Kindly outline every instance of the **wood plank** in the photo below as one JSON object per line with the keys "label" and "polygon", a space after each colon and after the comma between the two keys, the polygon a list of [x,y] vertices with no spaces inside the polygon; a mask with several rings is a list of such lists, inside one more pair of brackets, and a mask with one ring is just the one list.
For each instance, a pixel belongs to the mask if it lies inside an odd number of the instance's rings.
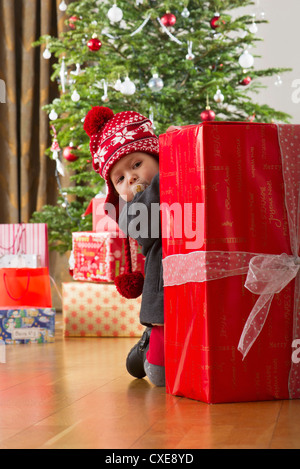
{"label": "wood plank", "polygon": [[58,314],[56,340],[55,344],[7,346],[7,364],[0,364],[0,449],[10,448],[51,449],[80,448],[143,449],[244,448],[300,448],[300,401],[281,401],[209,405],[188,399],[167,395],[164,388],[154,388],[147,379],[135,380],[127,373],[125,366],[126,355],[137,339],[125,338],[89,339],[83,338],[63,339],[62,334],[62,321]]}

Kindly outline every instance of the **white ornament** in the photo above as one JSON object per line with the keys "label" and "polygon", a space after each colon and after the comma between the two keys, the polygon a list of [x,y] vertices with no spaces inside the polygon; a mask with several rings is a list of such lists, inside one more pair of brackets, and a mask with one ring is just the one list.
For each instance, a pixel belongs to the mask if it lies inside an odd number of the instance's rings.
{"label": "white ornament", "polygon": [[101,98],[103,102],[107,102],[109,101],[108,94],[108,87],[105,79],[103,79],[101,80],[104,92],[103,96]]}
{"label": "white ornament", "polygon": [[122,83],[120,79],[118,78],[115,84],[114,83],[114,88],[116,91],[120,91],[121,89],[121,87]]}
{"label": "white ornament", "polygon": [[280,76],[278,74],[276,77],[276,81],[274,82],[275,86],[279,86],[282,85],[282,80]]}
{"label": "white ornament", "polygon": [[239,64],[245,69],[249,68],[253,65],[254,61],[254,58],[246,49],[240,57],[239,60]]}
{"label": "white ornament", "polygon": [[123,13],[121,9],[114,4],[109,10],[107,14],[108,17],[111,22],[119,22],[121,21],[123,17]]}
{"label": "white ornament", "polygon": [[54,109],[52,109],[49,115],[49,119],[52,120],[56,120],[58,116]]}
{"label": "white ornament", "polygon": [[193,53],[192,52],[192,43],[193,45],[192,41],[188,41],[188,52],[186,56],[186,59],[189,60],[193,60],[195,57]]}
{"label": "white ornament", "polygon": [[66,11],[67,7],[67,6],[64,0],[62,0],[62,1],[59,6],[59,10],[62,11]]}
{"label": "white ornament", "polygon": [[76,69],[75,71],[71,71],[70,74],[75,76],[79,76],[79,75],[81,72],[81,67],[79,63],[76,64]]}
{"label": "white ornament", "polygon": [[80,100],[80,96],[76,90],[74,90],[71,96],[72,101],[74,102],[78,102]]}
{"label": "white ornament", "polygon": [[164,84],[162,79],[159,77],[157,73],[154,73],[151,79],[149,80],[148,85],[152,92],[159,92],[163,88]]}
{"label": "white ornament", "polygon": [[182,12],[182,14],[181,12],[182,17],[187,18],[190,16],[190,13],[188,9],[186,8],[188,7],[185,7]]}
{"label": "white ornament", "polygon": [[135,84],[131,81],[129,77],[126,77],[124,81],[121,85],[120,90],[122,94],[127,95],[132,95],[135,93],[136,89],[136,88]]}
{"label": "white ornament", "polygon": [[43,57],[46,59],[50,59],[51,57],[51,53],[48,48],[47,46],[43,53]]}
{"label": "white ornament", "polygon": [[222,103],[224,100],[224,95],[222,94],[220,89],[217,89],[216,94],[214,96],[214,101],[218,103]]}
{"label": "white ornament", "polygon": [[65,74],[66,72],[65,61],[64,56],[62,59],[60,71],[60,77],[63,94],[65,91],[65,86],[66,78]]}
{"label": "white ornament", "polygon": [[249,28],[249,30],[252,34],[256,34],[258,30],[258,28],[255,22],[253,20],[253,22]]}

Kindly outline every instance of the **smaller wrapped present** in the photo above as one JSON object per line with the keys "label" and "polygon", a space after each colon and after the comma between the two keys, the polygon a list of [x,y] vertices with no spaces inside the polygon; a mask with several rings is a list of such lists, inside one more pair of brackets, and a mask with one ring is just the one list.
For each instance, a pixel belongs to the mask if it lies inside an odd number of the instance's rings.
{"label": "smaller wrapped present", "polygon": [[[125,266],[125,254],[124,241],[122,238],[116,237],[114,233],[108,232],[97,233],[93,232],[75,232],[73,235],[73,276],[74,280],[99,282],[100,281],[113,282],[116,277],[124,272]],[[145,259],[141,252],[141,248],[134,239],[130,239],[131,254],[133,271],[139,270],[143,272]]]}
{"label": "smaller wrapped present", "polygon": [[48,343],[55,341],[55,310],[52,308],[28,308],[24,309],[20,309],[0,310],[0,342],[7,344]]}
{"label": "smaller wrapped present", "polygon": [[103,283],[103,284],[96,283],[71,282],[62,284],[63,302],[64,337],[140,337],[144,331],[144,327],[139,323],[139,315],[141,302],[141,298],[133,299],[126,299],[118,293],[114,284]]}

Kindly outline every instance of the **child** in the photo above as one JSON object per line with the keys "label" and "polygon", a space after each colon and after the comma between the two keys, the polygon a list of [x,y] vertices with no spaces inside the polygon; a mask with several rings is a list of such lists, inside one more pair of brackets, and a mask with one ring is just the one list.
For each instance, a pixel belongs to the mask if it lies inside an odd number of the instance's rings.
{"label": "child", "polygon": [[[152,215],[152,208],[160,204],[159,189],[159,149],[158,138],[153,131],[151,121],[137,112],[131,111],[125,111],[114,114],[112,110],[106,107],[96,106],[89,111],[84,121],[84,129],[90,137],[90,148],[93,159],[93,167],[105,179],[107,186],[106,208],[109,216],[115,216],[121,230],[128,236],[134,237],[142,247],[142,251],[146,258],[144,283],[140,282],[140,273],[131,272],[130,251],[128,240],[125,245],[128,259],[126,269],[128,273],[116,279],[116,285],[120,293],[128,298],[137,297],[142,293],[142,301],[140,315],[140,322],[147,327],[140,340],[130,352],[127,358],[127,369],[134,377],[141,378],[147,375],[152,383],[158,386],[165,386],[164,359],[164,304],[163,291],[162,248],[160,232],[160,219],[157,210]],[[130,229],[141,203],[146,210],[142,212],[147,214],[146,225],[139,230]],[[119,204],[119,196],[123,202],[123,208]]]}

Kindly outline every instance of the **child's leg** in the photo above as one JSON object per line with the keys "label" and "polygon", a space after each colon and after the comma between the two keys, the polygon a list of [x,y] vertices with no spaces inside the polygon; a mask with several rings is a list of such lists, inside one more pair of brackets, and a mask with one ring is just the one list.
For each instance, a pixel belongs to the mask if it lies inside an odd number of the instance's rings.
{"label": "child's leg", "polygon": [[154,385],[159,386],[165,386],[165,377],[164,354],[164,326],[153,326],[152,329],[150,338],[149,349],[146,354],[146,359],[144,365],[145,372],[149,379]]}

